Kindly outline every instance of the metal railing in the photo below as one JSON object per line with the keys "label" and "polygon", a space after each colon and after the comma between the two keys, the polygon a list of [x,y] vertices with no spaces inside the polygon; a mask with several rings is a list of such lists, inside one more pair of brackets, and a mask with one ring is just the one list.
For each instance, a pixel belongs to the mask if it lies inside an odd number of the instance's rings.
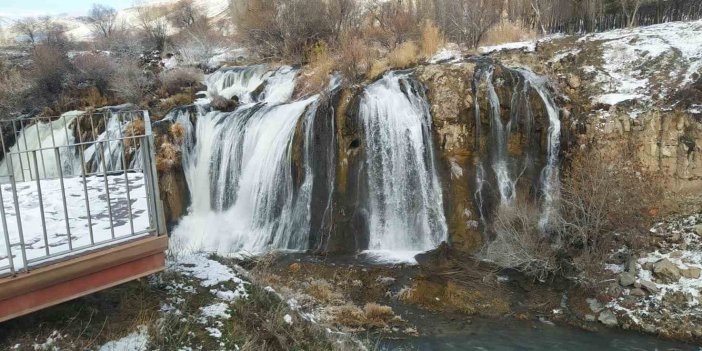
{"label": "metal railing", "polygon": [[148,235],[162,235],[166,232],[155,161],[155,145],[148,111],[102,111],[90,113],[70,113],[57,117],[31,117],[0,121],[0,145],[3,151],[0,160],[0,219],[2,223],[2,240],[0,244],[0,276],[13,275],[63,259]]}

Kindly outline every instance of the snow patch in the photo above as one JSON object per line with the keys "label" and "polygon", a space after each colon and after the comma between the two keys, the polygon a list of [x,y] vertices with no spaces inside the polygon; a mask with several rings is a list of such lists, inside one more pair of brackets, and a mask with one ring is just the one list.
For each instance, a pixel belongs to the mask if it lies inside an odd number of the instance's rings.
{"label": "snow patch", "polygon": [[211,305],[200,308],[201,314],[204,318],[227,319],[231,318],[231,316],[228,312],[230,307],[225,303],[220,302]]}
{"label": "snow patch", "polygon": [[138,326],[136,331],[118,340],[112,341],[109,342],[100,347],[99,351],[143,351],[147,350],[149,340],[149,336],[147,327],[143,325]]}

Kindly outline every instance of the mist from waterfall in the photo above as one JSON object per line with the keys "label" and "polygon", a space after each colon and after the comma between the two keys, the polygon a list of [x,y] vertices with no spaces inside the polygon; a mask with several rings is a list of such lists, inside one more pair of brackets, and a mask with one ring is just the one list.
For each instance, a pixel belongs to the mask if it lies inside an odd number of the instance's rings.
{"label": "mist from waterfall", "polygon": [[409,72],[389,72],[383,78],[367,87],[361,97],[359,116],[365,135],[369,222],[369,252],[383,252],[391,256],[403,256],[412,257],[417,252],[432,249],[447,238],[447,227],[443,209],[442,194],[435,164],[429,107],[422,85],[411,78]]}

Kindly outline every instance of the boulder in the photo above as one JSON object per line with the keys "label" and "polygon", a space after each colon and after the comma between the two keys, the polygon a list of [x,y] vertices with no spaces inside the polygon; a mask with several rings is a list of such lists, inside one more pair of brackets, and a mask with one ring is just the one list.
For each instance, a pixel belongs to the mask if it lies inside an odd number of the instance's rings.
{"label": "boulder", "polygon": [[702,236],[702,224],[697,224],[699,225],[694,226],[694,229],[696,233],[698,236]]}
{"label": "boulder", "polygon": [[574,74],[569,74],[567,77],[567,83],[571,88],[576,89],[580,87],[581,85],[581,78]]}
{"label": "boulder", "polygon": [[600,313],[600,314],[598,318],[599,321],[603,324],[609,327],[616,327],[618,324],[617,318],[615,314],[610,310],[605,310]]}
{"label": "boulder", "polygon": [[651,293],[657,293],[659,290],[656,284],[650,281],[646,280],[640,280],[639,282],[642,288],[646,290]]}
{"label": "boulder", "polygon": [[638,288],[631,289],[630,294],[630,295],[635,296],[642,297],[647,295],[645,291],[639,288]]}
{"label": "boulder", "polygon": [[673,263],[667,259],[662,259],[653,264],[653,272],[655,277],[662,282],[667,283],[673,283],[678,281],[681,276],[681,272],[679,268]]}
{"label": "boulder", "polygon": [[686,278],[695,279],[699,279],[702,272],[701,268],[695,267],[689,267],[689,268],[682,270],[681,271],[681,275]]}
{"label": "boulder", "polygon": [[627,287],[633,285],[636,281],[636,277],[634,273],[630,272],[624,272],[619,275],[619,282],[621,286]]}

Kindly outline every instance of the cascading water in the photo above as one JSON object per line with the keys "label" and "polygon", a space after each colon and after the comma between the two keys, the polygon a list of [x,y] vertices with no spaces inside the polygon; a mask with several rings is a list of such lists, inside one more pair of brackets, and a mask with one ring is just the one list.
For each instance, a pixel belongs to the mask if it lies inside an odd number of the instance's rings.
{"label": "cascading water", "polygon": [[[245,252],[259,253],[272,249],[307,250],[308,243],[310,216],[309,212],[313,178],[309,166],[305,166],[304,178],[298,188],[294,183],[292,164],[293,141],[298,124],[303,120],[306,139],[310,140],[311,127],[317,104],[317,97],[288,103],[279,103],[289,100],[295,85],[296,71],[288,66],[271,73],[264,73],[265,78],[261,84],[266,84],[259,96],[251,95],[252,90],[260,90],[259,86],[248,85],[251,69],[230,70],[226,79],[234,83],[230,86],[244,102],[247,95],[253,102],[243,105],[233,112],[200,111],[195,127],[190,122],[190,115],[182,111],[168,118],[184,126],[186,134],[194,134],[183,142],[183,165],[192,200],[190,214],[176,227],[175,236],[182,238],[188,247],[223,253]],[[222,87],[221,78],[207,80]]]}
{"label": "cascading water", "polygon": [[[230,99],[236,96],[242,104],[246,104],[258,101],[265,101],[271,103],[282,103],[289,100],[293,92],[295,85],[295,77],[297,74],[297,70],[289,66],[283,66],[273,71],[269,71],[265,65],[252,65],[254,66],[236,67],[228,68],[217,71],[207,78],[206,83],[208,87],[208,96],[212,98],[217,95]],[[260,90],[259,95],[254,93]]]}
{"label": "cascading water", "polygon": [[[476,150],[481,146],[480,138],[485,136],[489,159],[482,159],[478,156],[476,167],[476,202],[480,208],[483,224],[487,226],[484,206],[488,203],[484,192],[489,186],[489,179],[494,179],[497,191],[495,209],[501,206],[512,207],[517,195],[517,186],[522,175],[533,169],[536,157],[534,149],[538,146],[533,142],[535,133],[534,112],[530,93],[535,92],[543,107],[548,119],[548,131],[545,139],[546,153],[538,184],[538,190],[542,197],[542,209],[539,219],[539,227],[544,231],[554,212],[553,204],[558,197],[558,157],[560,142],[560,129],[559,110],[548,88],[548,79],[522,68],[511,70],[501,66],[513,81],[513,86],[509,109],[510,113],[509,119],[505,126],[501,114],[500,99],[494,83],[495,64],[481,62],[474,83],[476,124]],[[479,91],[482,86],[487,98],[490,118],[488,134],[481,134],[480,119]],[[520,131],[524,140],[522,158],[509,154],[507,146],[515,131]]]}
{"label": "cascading water", "polygon": [[[18,153],[19,156],[13,156],[12,162],[13,174],[20,181],[27,181],[37,179],[54,178],[59,176],[58,159],[53,148],[57,147],[60,153],[61,171],[67,175],[76,174],[76,170],[80,169],[80,162],[73,149],[65,146],[74,144],[73,126],[76,119],[82,112],[73,111],[65,114],[55,121],[47,122],[39,122],[26,126],[21,130],[15,143],[10,149],[9,153]],[[7,160],[3,159],[0,165],[0,174],[7,175],[9,169]],[[33,154],[31,150],[38,150]],[[35,165],[35,158],[36,154],[36,168]]]}
{"label": "cascading water", "polygon": [[539,226],[542,231],[546,230],[554,210],[553,205],[560,195],[559,184],[559,178],[558,157],[560,145],[561,127],[559,116],[559,110],[547,88],[548,81],[545,77],[539,76],[528,70],[524,69],[517,69],[533,89],[538,93],[544,104],[549,120],[549,125],[547,139],[547,155],[546,164],[541,175],[542,192],[544,197],[542,213],[539,222]]}
{"label": "cascading water", "polygon": [[265,65],[252,65],[254,66],[235,67],[218,70],[208,77],[206,81],[208,96],[211,98],[218,95],[228,99],[237,96],[242,103],[248,103],[254,99],[249,96],[256,88],[260,86],[271,73]]}
{"label": "cascading water", "polygon": [[434,161],[429,107],[422,86],[411,78],[408,72],[389,72],[379,81],[367,87],[362,96],[359,112],[365,135],[368,182],[368,197],[370,242],[369,251],[389,251],[388,255],[399,255],[403,252],[413,252],[431,250],[447,237],[447,227],[443,210],[442,195]]}

